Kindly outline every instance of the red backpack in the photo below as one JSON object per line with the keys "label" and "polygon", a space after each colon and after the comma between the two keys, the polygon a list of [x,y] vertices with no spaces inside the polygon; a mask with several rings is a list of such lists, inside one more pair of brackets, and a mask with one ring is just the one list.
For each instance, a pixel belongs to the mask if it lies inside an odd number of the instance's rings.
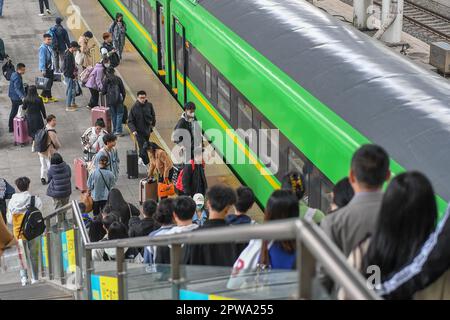
{"label": "red backpack", "polygon": [[[183,192],[184,190],[182,181],[184,172],[184,167],[179,173],[177,179],[176,185],[176,189]],[[193,172],[195,169],[195,161],[191,159],[190,161],[192,168]],[[203,161],[202,164],[203,168],[205,165],[205,164]]]}

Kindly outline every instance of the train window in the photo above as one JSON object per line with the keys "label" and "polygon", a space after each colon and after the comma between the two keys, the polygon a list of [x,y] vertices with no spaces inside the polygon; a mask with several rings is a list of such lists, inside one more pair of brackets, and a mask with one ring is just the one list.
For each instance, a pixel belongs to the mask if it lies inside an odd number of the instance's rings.
{"label": "train window", "polygon": [[295,171],[299,172],[303,174],[304,172],[305,163],[303,160],[294,150],[290,149],[289,148],[288,157],[288,172]]}
{"label": "train window", "polygon": [[207,97],[210,98],[211,98],[211,91],[212,93],[211,86],[211,68],[207,63],[205,66],[205,92]]}
{"label": "train window", "polygon": [[330,211],[332,199],[332,185],[323,180],[321,182],[321,205],[320,209],[325,213],[327,213]]}
{"label": "train window", "polygon": [[225,118],[230,119],[231,110],[230,107],[230,88],[219,76],[218,81],[218,107],[219,109],[225,117]]}
{"label": "train window", "polygon": [[130,8],[132,13],[133,13],[135,17],[137,17],[139,20],[139,11],[140,7],[139,4],[139,0],[131,0],[130,2],[131,8]]}
{"label": "train window", "polygon": [[125,7],[130,8],[130,0],[122,0],[122,4],[123,3]]}
{"label": "train window", "polygon": [[247,105],[241,98],[242,97],[238,97],[238,129],[247,130],[252,128],[252,108]]}
{"label": "train window", "polygon": [[199,51],[191,44],[189,42],[189,72],[188,70],[189,75],[188,75],[191,80],[197,87],[201,92],[205,92],[204,81],[205,77],[204,72],[204,68],[202,58]]}
{"label": "train window", "polygon": [[175,33],[176,40],[175,38],[177,65],[178,72],[184,73],[184,63],[183,65],[184,57],[184,48],[182,36],[177,33]]}
{"label": "train window", "polygon": [[260,129],[262,129],[259,134],[259,155],[264,164],[268,166],[272,174],[277,174],[278,170],[278,159],[279,161],[278,152],[279,138],[269,125],[263,121],[260,121]]}
{"label": "train window", "polygon": [[158,40],[157,39],[157,17],[155,9],[152,6],[151,8],[151,35],[154,41]]}

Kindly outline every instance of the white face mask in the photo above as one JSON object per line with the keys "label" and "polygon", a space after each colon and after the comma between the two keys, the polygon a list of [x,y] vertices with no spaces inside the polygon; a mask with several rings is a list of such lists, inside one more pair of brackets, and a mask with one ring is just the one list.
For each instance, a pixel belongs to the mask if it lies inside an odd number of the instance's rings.
{"label": "white face mask", "polygon": [[195,112],[188,112],[187,114],[190,118],[194,118],[195,116]]}

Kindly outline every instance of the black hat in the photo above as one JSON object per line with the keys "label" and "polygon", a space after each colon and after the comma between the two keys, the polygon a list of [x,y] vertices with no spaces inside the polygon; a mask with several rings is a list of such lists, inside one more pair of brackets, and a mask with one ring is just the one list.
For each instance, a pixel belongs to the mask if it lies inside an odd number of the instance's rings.
{"label": "black hat", "polygon": [[74,41],[72,41],[69,46],[69,48],[80,48],[80,44],[79,46],[78,42]]}

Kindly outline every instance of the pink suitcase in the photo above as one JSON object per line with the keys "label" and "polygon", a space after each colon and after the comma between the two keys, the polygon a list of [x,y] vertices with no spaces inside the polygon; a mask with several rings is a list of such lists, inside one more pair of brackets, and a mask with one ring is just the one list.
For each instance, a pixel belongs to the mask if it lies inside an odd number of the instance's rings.
{"label": "pink suitcase", "polygon": [[25,118],[15,117],[13,121],[14,135],[14,145],[20,144],[22,146],[29,143],[31,139],[28,134],[28,129],[27,122]]}
{"label": "pink suitcase", "polygon": [[91,115],[92,125],[95,126],[95,121],[96,123],[97,119],[102,118],[106,124],[106,128],[105,128],[108,133],[111,133],[111,130],[112,126],[110,112],[109,108],[101,106],[97,106],[99,107],[94,107],[91,111]]}
{"label": "pink suitcase", "polygon": [[75,183],[76,189],[81,190],[79,191],[84,191],[88,189],[87,185],[88,173],[87,169],[87,165],[84,159],[80,158],[78,158],[74,160],[75,179]]}

